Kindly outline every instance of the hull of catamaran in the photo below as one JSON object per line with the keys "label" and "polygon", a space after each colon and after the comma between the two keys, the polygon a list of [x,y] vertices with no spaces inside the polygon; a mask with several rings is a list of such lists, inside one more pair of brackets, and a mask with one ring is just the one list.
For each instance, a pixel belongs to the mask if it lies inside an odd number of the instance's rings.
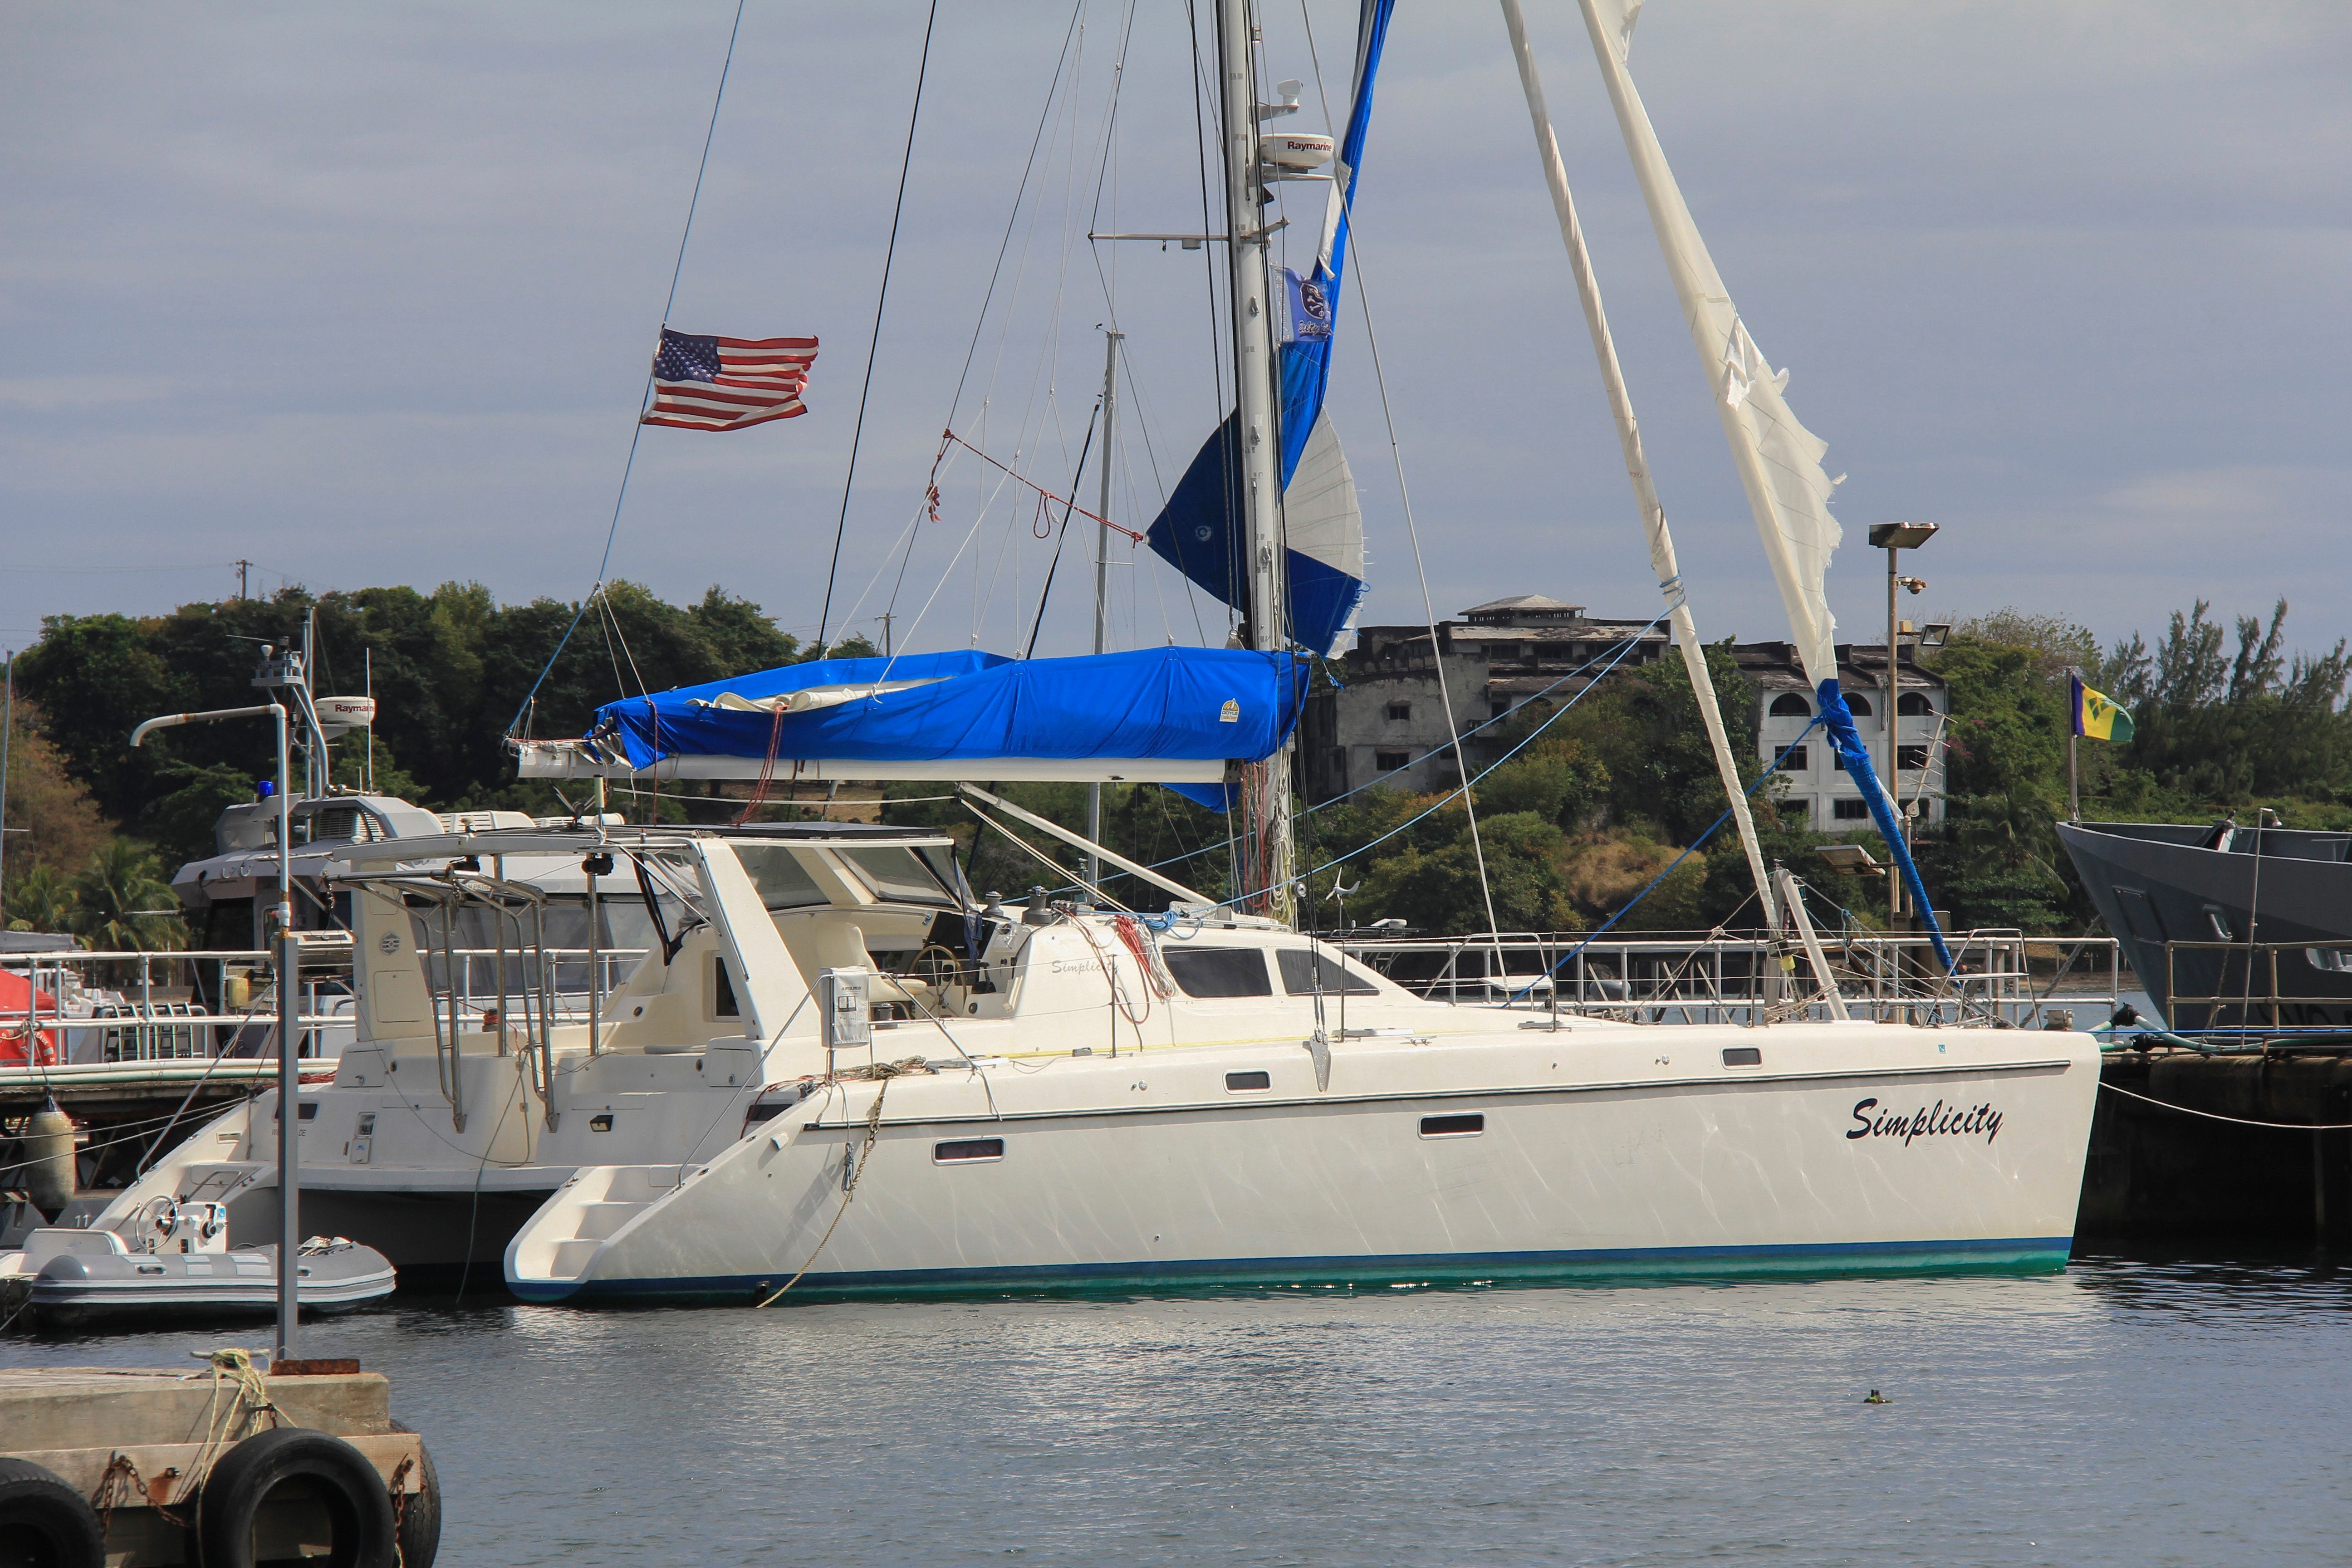
{"label": "hull of catamaran", "polygon": [[[506,1258],[509,1288],[530,1300],[755,1300],[800,1275],[796,1296],[1554,1279],[1664,1274],[2058,1268],[2068,1251],[2099,1068],[2087,1035],[1853,1025],[1527,1027],[1497,1013],[1507,1034],[1338,1041],[1325,1079],[1299,1043],[1005,1061],[824,1089],[704,1165],[583,1168],[517,1237]],[[884,1100],[870,1152],[865,1145],[877,1092]]]}

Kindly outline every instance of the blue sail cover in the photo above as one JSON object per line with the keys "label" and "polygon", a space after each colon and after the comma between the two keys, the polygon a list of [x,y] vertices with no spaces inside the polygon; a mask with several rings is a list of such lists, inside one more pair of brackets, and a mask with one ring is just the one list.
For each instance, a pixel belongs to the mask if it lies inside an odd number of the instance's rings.
{"label": "blue sail cover", "polygon": [[[1297,722],[1306,687],[1306,668],[1296,657],[1243,650],[1168,647],[1084,657],[1016,660],[980,650],[806,662],[607,704],[599,709],[588,740],[622,752],[635,770],[688,755],[765,759],[772,747],[778,759],[892,762],[1015,759],[1264,760],[1287,741]],[[761,701],[818,688],[896,687],[902,682],[924,683],[855,695],[777,719]],[[1221,788],[1184,793],[1222,805]]]}
{"label": "blue sail cover", "polygon": [[[1319,424],[1337,464],[1337,443],[1322,417],[1352,203],[1392,0],[1362,0],[1353,89],[1348,122],[1338,149],[1331,189],[1315,262],[1305,275],[1276,268],[1272,286],[1280,397],[1281,479],[1287,496]],[[1241,526],[1234,502],[1242,492],[1234,414],[1204,444],[1146,536],[1152,549],[1203,589],[1238,608],[1246,603],[1247,583],[1234,539]],[[1287,552],[1289,636],[1297,647],[1329,655],[1365,594],[1360,531],[1348,527],[1307,537],[1295,528]]]}

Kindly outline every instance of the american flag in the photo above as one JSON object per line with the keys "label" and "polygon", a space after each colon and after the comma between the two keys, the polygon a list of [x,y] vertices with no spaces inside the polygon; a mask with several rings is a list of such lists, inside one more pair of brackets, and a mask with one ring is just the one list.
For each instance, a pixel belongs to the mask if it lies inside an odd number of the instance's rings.
{"label": "american flag", "polygon": [[677,332],[664,327],[653,367],[655,399],[640,419],[643,424],[701,430],[732,430],[805,413],[801,395],[819,346],[816,338],[741,339]]}

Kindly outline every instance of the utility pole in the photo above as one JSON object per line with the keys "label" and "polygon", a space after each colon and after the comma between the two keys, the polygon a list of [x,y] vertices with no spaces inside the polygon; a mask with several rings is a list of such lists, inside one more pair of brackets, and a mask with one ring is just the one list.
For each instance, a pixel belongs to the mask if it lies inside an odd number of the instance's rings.
{"label": "utility pole", "polygon": [[239,585],[238,597],[241,602],[247,598],[248,573],[252,563],[247,560],[241,558],[232,563],[236,567],[239,576]]}
{"label": "utility pole", "polygon": [[0,663],[5,663],[5,697],[4,706],[0,706],[0,930],[5,930],[5,853],[6,841],[5,809],[11,742],[13,734],[13,650],[0,651]]}
{"label": "utility pole", "polygon": [[[1108,520],[1112,506],[1116,379],[1118,351],[1123,333],[1106,328],[1106,366],[1102,397],[1102,428],[1103,456],[1100,466],[1095,563],[1095,603],[1093,652],[1098,656],[1108,650],[1108,626],[1107,578],[1109,530]],[[1100,844],[1102,836],[1102,783],[1095,782],[1088,784],[1086,836],[1090,843]],[[1100,862],[1091,849],[1085,858],[1086,877],[1091,900],[1099,903]]]}
{"label": "utility pole", "polygon": [[[1900,624],[1898,617],[1898,593],[1906,586],[1916,595],[1927,586],[1923,580],[1904,578],[1899,572],[1899,552],[1918,549],[1935,536],[1940,525],[1930,522],[1897,522],[1872,525],[1868,537],[1870,546],[1885,549],[1887,560],[1887,643],[1884,684],[1885,764],[1881,782],[1894,805],[1894,817],[1907,848],[1910,830],[1901,795],[1898,740]],[[1890,929],[1895,929],[1903,914],[1903,878],[1888,876]]]}
{"label": "utility pole", "polygon": [[895,612],[887,611],[883,614],[873,618],[884,626],[885,637],[885,643],[883,653],[886,658],[892,657],[892,624],[895,618]]}
{"label": "utility pole", "polygon": [[[1218,0],[1217,16],[1230,270],[1230,317],[1234,353],[1241,530],[1249,589],[1249,647],[1270,656],[1291,679],[1286,591],[1287,552],[1282,514],[1279,413],[1275,402],[1274,348],[1269,304],[1268,239],[1261,204],[1260,110],[1255,90],[1255,31],[1246,0]],[[1249,773],[1244,809],[1247,847],[1242,876],[1255,910],[1288,924],[1292,915],[1291,753],[1286,745]]]}

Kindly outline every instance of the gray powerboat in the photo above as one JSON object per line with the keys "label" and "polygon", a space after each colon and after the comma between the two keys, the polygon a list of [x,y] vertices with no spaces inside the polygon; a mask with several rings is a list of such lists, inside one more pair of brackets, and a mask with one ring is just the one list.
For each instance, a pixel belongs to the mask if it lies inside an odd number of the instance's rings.
{"label": "gray powerboat", "polygon": [[2352,834],[2259,826],[2222,819],[2207,826],[2134,823],[2061,823],[2057,831],[2095,905],[2168,1026],[2176,1030],[2331,1029],[2352,1026]]}

